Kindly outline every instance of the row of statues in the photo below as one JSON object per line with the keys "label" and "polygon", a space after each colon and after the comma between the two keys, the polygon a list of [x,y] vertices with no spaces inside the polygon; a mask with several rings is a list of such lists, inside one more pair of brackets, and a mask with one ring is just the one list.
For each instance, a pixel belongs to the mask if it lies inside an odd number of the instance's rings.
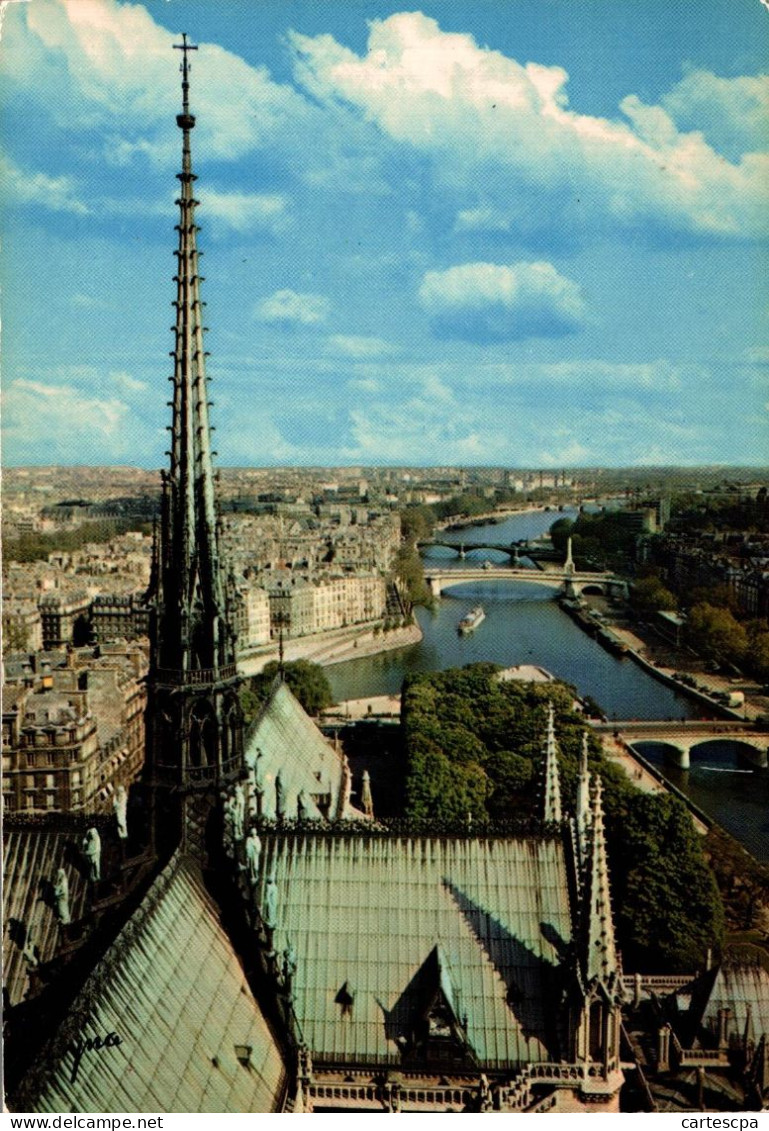
{"label": "row of statues", "polygon": [[[101,880],[101,867],[102,845],[100,833],[95,826],[91,826],[86,831],[81,841],[80,847],[87,871],[88,882],[97,883]],[[61,866],[57,871],[53,886],[53,903],[56,916],[63,926],[71,923],[71,912],[69,882],[66,870]],[[113,801],[113,811],[116,821],[118,838],[122,843],[128,839],[127,813],[128,805],[128,794],[125,786],[121,784],[117,787]]]}
{"label": "row of statues", "polygon": [[[263,795],[263,789],[250,788],[249,793],[249,804],[246,798],[246,792],[243,783],[238,782],[231,793],[222,795],[224,830],[223,836],[225,849],[230,856],[234,856],[236,845],[244,839],[247,818],[252,823],[261,815],[257,797]],[[275,779],[276,815],[278,819],[285,819],[287,815],[286,795],[280,771]],[[310,819],[311,814],[311,802],[303,788],[297,796],[296,816],[299,821]]]}
{"label": "row of statues", "polygon": [[[262,846],[254,823],[256,816],[251,806],[247,804],[246,793],[243,784],[238,781],[231,792],[223,792],[221,796],[223,819],[223,840],[225,852],[234,861],[238,855],[238,846],[242,844],[245,861],[244,870],[253,895],[255,895],[259,881]],[[265,883],[262,914],[265,925],[275,928],[276,923],[277,899],[277,888],[274,875],[270,874]],[[247,836],[245,830],[247,814],[249,818],[249,827]]]}

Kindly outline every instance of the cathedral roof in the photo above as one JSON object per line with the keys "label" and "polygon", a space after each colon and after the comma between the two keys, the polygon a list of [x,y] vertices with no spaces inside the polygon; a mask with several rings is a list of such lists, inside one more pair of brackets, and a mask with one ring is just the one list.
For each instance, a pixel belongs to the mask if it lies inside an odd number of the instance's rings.
{"label": "cathedral roof", "polygon": [[275,781],[279,772],[286,796],[286,815],[296,816],[298,794],[304,792],[310,816],[318,817],[322,815],[313,797],[331,795],[330,816],[336,815],[338,802],[343,787],[344,765],[343,758],[322,734],[284,682],[276,680],[269,697],[250,729],[246,739],[245,759],[249,767],[254,768],[258,785],[264,788],[264,813],[268,816],[275,816]]}
{"label": "cathedral roof", "polygon": [[[29,991],[28,969],[32,953],[42,969],[57,956],[62,929],[54,910],[53,885],[59,868],[63,868],[68,880],[71,920],[80,920],[87,910],[87,884],[80,843],[86,828],[93,821],[48,815],[46,819],[33,823],[6,821],[4,833],[3,888],[3,958],[4,980],[10,1004],[15,1006]],[[114,847],[106,838],[103,842],[105,852],[111,852]]]}
{"label": "cathedral roof", "polygon": [[348,1062],[399,1064],[412,1026],[428,1012],[439,990],[444,1013],[459,1024],[461,1043],[475,1062],[492,1070],[556,1057],[555,1019],[562,986],[559,967],[571,937],[571,914],[563,843],[555,837],[514,839],[339,835],[266,835],[266,874],[275,874],[278,892],[274,946],[281,950],[290,943],[298,957],[292,997],[299,1026],[315,1063]]}
{"label": "cathedral roof", "polygon": [[730,1011],[730,1032],[740,1038],[744,1036],[750,1013],[750,1025],[754,1039],[759,1039],[763,1033],[769,1036],[769,973],[759,965],[723,963],[713,975],[705,975],[713,981],[703,1005],[699,1025],[715,1039],[719,1029],[719,1010],[727,1007]]}
{"label": "cathedral roof", "polygon": [[[210,1112],[270,1112],[281,1106],[287,1080],[279,1048],[248,986],[237,955],[223,927],[216,907],[204,887],[199,866],[189,859],[174,857],[95,969],[74,1004],[64,1025],[28,1079],[24,1110],[99,1112],[143,1111]],[[89,1037],[105,1038],[111,1032],[121,1039],[116,1046],[84,1051],[72,1083],[74,1060],[71,1042]]]}

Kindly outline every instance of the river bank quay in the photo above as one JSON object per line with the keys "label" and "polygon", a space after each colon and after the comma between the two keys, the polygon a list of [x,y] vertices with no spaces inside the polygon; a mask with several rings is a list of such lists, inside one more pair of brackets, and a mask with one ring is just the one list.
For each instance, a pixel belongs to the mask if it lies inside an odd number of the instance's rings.
{"label": "river bank quay", "polygon": [[496,524],[512,517],[529,514],[535,514],[553,510],[552,506],[538,505],[518,507],[511,506],[497,509],[493,511],[475,516],[452,516],[442,522],[436,522],[434,527],[435,531],[458,531],[487,524]]}
{"label": "river bank quay", "polygon": [[[284,643],[284,660],[289,661],[304,659],[326,666],[354,659],[373,656],[419,643],[424,637],[418,623],[404,627],[376,633],[369,625],[328,631],[294,639],[287,639]],[[266,664],[279,659],[279,647],[274,642],[239,658],[238,667],[242,675],[255,675],[262,671]]]}
{"label": "river bank quay", "polygon": [[[625,616],[618,615],[616,607],[601,599],[589,598],[585,603],[601,613],[600,627],[602,632],[616,642],[615,650],[634,661],[649,674],[707,709],[711,717],[728,720],[753,722],[769,713],[769,698],[762,694],[755,681],[725,676],[703,670],[705,662],[692,653],[683,656],[680,650],[671,658],[669,644],[653,636],[650,628],[642,637],[639,626],[630,627]],[[745,696],[744,704],[738,708],[730,708],[718,698],[733,691],[742,691]],[[587,633],[588,629],[583,619],[572,616],[573,621]],[[680,680],[682,675],[692,680],[696,686],[690,686]]]}
{"label": "river bank quay", "polygon": [[660,773],[658,769],[641,754],[635,750],[620,736],[605,734],[600,736],[604,755],[608,760],[621,767],[637,789],[647,793],[672,793],[684,803],[689,811],[696,830],[704,836],[714,822],[680,790]]}

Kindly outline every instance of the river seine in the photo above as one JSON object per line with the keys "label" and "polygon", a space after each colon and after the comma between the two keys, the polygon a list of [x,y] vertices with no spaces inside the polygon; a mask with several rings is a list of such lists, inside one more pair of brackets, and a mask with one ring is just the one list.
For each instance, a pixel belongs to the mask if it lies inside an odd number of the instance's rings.
{"label": "river seine", "polygon": [[[417,616],[424,635],[422,642],[400,650],[329,666],[326,670],[336,700],[397,693],[407,672],[436,670],[489,660],[503,665],[534,664],[576,687],[580,695],[591,695],[610,719],[667,719],[700,716],[700,706],[649,675],[629,658],[618,658],[581,630],[555,603],[551,586],[519,581],[481,580],[459,584],[445,591],[435,613],[418,608]],[[769,859],[769,774],[740,762],[733,743],[709,743],[693,760],[692,770],[682,771],[666,766],[663,750],[646,744],[642,752],[702,808],[732,833],[759,859]],[[560,515],[553,511],[517,514],[497,523],[441,534],[439,539],[456,544],[487,541],[502,544],[542,535]],[[425,563],[449,569],[488,560],[497,566],[510,560],[497,550],[469,550],[463,563],[450,548],[435,547],[425,551]],[[468,637],[457,634],[457,622],[471,607],[482,602],[487,618]]]}

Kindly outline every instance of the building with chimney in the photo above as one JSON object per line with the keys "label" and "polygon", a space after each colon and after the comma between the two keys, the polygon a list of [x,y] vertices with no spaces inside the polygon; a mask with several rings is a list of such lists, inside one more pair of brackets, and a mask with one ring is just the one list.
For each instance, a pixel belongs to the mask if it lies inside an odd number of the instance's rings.
{"label": "building with chimney", "polygon": [[146,656],[140,647],[123,643],[56,653],[44,652],[12,658],[6,665],[2,720],[3,795],[4,813],[109,812],[115,794],[120,785],[127,789],[136,780],[144,764],[144,731]]}

